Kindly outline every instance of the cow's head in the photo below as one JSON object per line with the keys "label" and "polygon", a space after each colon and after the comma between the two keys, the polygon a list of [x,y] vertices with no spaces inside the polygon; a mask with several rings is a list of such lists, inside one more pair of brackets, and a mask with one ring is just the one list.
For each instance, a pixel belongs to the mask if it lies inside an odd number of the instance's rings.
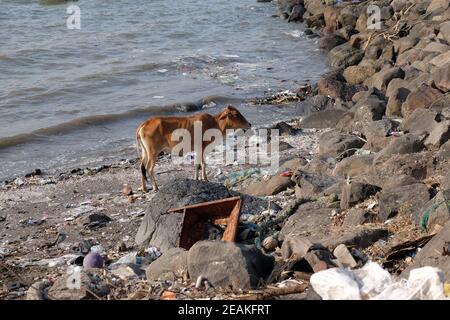
{"label": "cow's head", "polygon": [[241,129],[246,130],[251,128],[251,125],[239,111],[235,107],[231,106],[227,106],[218,116],[217,120],[221,129],[221,130],[232,129]]}

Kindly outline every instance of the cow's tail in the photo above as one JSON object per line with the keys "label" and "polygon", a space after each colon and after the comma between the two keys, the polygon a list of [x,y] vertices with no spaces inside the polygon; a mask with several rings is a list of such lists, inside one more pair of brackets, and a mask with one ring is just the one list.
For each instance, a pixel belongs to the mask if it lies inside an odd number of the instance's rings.
{"label": "cow's tail", "polygon": [[145,165],[146,161],[145,160],[147,156],[147,152],[143,143],[142,142],[140,132],[142,127],[141,126],[137,129],[136,136],[136,148],[138,156],[138,157],[141,161],[140,169],[141,169],[142,176],[144,177],[145,181],[148,181],[147,174],[146,166]]}

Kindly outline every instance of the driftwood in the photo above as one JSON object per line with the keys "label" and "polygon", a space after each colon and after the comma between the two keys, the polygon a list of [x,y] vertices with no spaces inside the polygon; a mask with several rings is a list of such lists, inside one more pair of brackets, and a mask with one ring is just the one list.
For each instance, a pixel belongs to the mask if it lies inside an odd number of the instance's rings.
{"label": "driftwood", "polygon": [[232,298],[232,300],[261,300],[272,299],[272,298],[285,295],[302,293],[308,288],[309,284],[303,283],[305,284],[298,284],[298,285],[279,288],[267,288],[259,292],[251,293],[245,295]]}

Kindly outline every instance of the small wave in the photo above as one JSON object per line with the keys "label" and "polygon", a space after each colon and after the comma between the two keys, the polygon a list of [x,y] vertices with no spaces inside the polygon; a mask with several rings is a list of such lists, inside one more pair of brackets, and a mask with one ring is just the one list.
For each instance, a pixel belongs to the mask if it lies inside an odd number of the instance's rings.
{"label": "small wave", "polygon": [[303,33],[301,31],[297,30],[291,30],[293,31],[285,32],[283,33],[286,35],[291,36],[295,38],[299,38],[301,37]]}
{"label": "small wave", "polygon": [[169,105],[157,107],[158,106],[151,106],[134,109],[126,112],[114,114],[95,115],[78,118],[73,120],[49,127],[39,129],[29,133],[24,133],[9,137],[0,138],[0,149],[7,148],[30,142],[41,140],[46,137],[51,136],[64,134],[90,126],[103,125],[116,121],[135,118],[141,115],[163,115],[174,114],[182,112],[195,112],[212,105],[222,105],[240,101],[239,99],[220,96],[207,96],[195,102],[188,102],[176,103]]}

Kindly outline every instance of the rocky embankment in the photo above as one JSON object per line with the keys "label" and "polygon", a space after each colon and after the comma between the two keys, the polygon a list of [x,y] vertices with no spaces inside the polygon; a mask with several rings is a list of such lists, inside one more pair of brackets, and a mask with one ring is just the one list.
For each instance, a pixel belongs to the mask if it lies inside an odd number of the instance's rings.
{"label": "rocky embankment", "polygon": [[[319,47],[327,51],[331,71],[320,78],[308,100],[318,111],[293,123],[277,125],[283,132],[282,165],[276,174],[269,176],[263,167],[246,166],[234,168],[217,166],[210,169],[211,182],[189,180],[189,173],[178,171],[165,160],[168,171],[160,175],[162,188],[157,194],[143,194],[121,184],[136,185],[139,180],[137,165],[133,163],[105,168],[96,172],[77,172],[54,180],[32,177],[6,184],[0,194],[2,212],[0,223],[6,225],[1,237],[2,296],[35,299],[187,299],[199,297],[239,299],[259,299],[281,297],[294,299],[347,298],[394,298],[381,286],[367,286],[364,277],[373,277],[369,282],[388,286],[401,277],[409,277],[409,287],[395,286],[396,298],[442,298],[450,280],[450,65],[450,0],[419,1],[413,0],[338,2],[315,0],[278,0],[280,15],[288,23],[306,23],[308,33],[319,33]],[[166,213],[172,208],[240,195],[243,202],[235,242],[217,241],[223,231],[208,224],[204,239],[185,249],[179,247],[183,216],[179,213]],[[371,16],[367,9],[369,5],[378,5],[381,22],[380,29],[368,28]],[[428,268],[419,275],[411,271],[424,266],[437,267],[440,271]],[[330,297],[337,289],[344,282],[346,288],[340,296]],[[320,275],[329,270],[339,270],[324,281]],[[67,286],[76,275],[82,286]],[[425,275],[427,288],[421,288],[417,280]]]}

